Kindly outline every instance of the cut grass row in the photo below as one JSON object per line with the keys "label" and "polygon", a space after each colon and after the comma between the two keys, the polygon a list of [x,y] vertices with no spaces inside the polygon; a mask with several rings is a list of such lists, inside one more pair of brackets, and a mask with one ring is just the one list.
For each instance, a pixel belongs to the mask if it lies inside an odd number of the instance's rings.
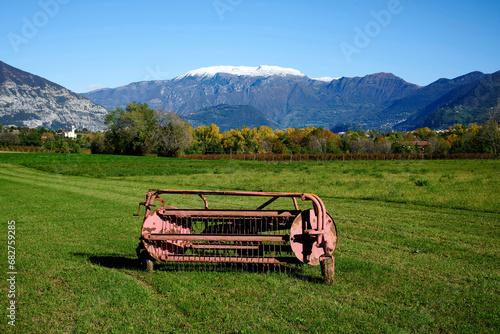
{"label": "cut grass row", "polygon": [[141,182],[152,188],[218,189],[311,192],[324,197],[360,199],[438,207],[500,213],[498,198],[500,191],[500,160],[452,160],[430,161],[372,161],[272,163],[228,160],[210,161],[198,161],[183,159],[169,159],[153,157],[133,157],[127,156],[59,154],[0,154],[0,162],[11,163],[57,174],[94,177],[99,178],[125,178],[130,181]]}
{"label": "cut grass row", "polygon": [[[500,277],[499,213],[492,203],[499,203],[498,186],[498,163],[483,161],[479,164],[465,162],[387,163],[374,166],[374,162],[334,163],[275,164],[227,161],[211,162],[170,159],[125,157],[81,157],[29,154],[30,158],[11,158],[0,155],[0,186],[0,211],[4,232],[8,220],[16,220],[19,303],[17,332],[138,332],[204,333],[209,332],[320,332],[499,332]],[[137,268],[135,253],[142,219],[131,217],[148,188],[255,190],[265,190],[319,193],[337,224],[340,237],[336,256],[336,279],[333,288],[320,283],[319,267],[304,267],[299,274],[254,273],[187,270],[172,271],[160,265],[152,276]],[[414,191],[423,204],[385,199],[377,192],[390,193],[391,185],[399,192]],[[488,194],[493,202],[482,201],[474,208],[474,200],[462,195],[460,189],[475,178],[482,178],[468,193]],[[435,190],[464,201],[458,211],[450,202],[433,203]],[[417,185],[411,178],[427,180],[427,185]],[[233,205],[243,207],[254,204],[242,201]],[[93,165],[102,174],[91,176]],[[6,321],[1,321],[0,330],[7,329]],[[0,268],[6,273],[6,261],[2,261]],[[120,175],[120,170],[129,170],[128,176]],[[201,205],[199,200],[187,204]],[[40,170],[21,166],[30,165]],[[442,177],[444,186],[438,186]]]}

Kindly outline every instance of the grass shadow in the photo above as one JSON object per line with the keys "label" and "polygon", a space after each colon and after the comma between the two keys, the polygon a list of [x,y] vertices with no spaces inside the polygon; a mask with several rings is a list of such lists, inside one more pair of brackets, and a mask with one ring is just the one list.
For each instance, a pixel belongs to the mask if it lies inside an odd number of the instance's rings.
{"label": "grass shadow", "polygon": [[133,258],[122,256],[117,254],[103,255],[97,255],[82,253],[72,253],[76,256],[88,259],[92,263],[104,267],[112,269],[139,269],[140,267],[139,262],[137,258]]}
{"label": "grass shadow", "polygon": [[134,259],[118,256],[92,256],[88,259],[93,263],[104,267],[118,269],[139,269],[139,263],[138,259]]}

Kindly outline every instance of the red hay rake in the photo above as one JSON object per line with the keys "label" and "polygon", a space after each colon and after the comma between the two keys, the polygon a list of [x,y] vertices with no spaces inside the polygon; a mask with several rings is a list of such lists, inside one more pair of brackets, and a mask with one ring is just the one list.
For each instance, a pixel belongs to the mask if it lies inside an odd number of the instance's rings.
{"label": "red hay rake", "polygon": [[[147,192],[146,201],[139,203],[139,214],[141,205],[146,207],[137,254],[143,267],[152,273],[155,260],[173,263],[222,264],[255,264],[265,266],[278,266],[303,263],[311,265],[321,265],[324,278],[327,283],[333,283],[334,267],[333,253],[337,243],[337,235],[335,223],[327,212],[321,199],[314,194],[227,191],[179,190],[156,190],[152,189]],[[206,195],[227,196],[268,197],[268,200],[253,210],[229,209],[209,209]],[[167,205],[160,195],[170,196],[175,195],[198,195],[203,201],[203,208],[179,208]],[[280,198],[291,198],[293,205],[292,209],[264,209]],[[311,202],[312,208],[300,209],[296,199]],[[155,200],[162,204],[155,210]]]}

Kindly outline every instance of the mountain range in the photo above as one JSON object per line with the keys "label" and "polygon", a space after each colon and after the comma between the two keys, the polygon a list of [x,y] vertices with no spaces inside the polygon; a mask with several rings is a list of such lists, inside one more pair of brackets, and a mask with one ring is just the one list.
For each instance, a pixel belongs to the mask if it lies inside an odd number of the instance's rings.
{"label": "mountain range", "polygon": [[[116,88],[106,88],[83,94],[87,98],[108,108],[123,107],[131,101],[146,102],[151,108],[175,112],[184,117],[194,125],[216,123],[224,111],[229,113],[225,116],[229,120],[234,113],[248,119],[241,106],[246,105],[255,108],[279,128],[312,126],[330,128],[340,124],[355,124],[359,127],[387,130],[411,130],[419,127],[428,126],[435,129],[444,128],[457,123],[486,122],[488,109],[497,104],[500,96],[498,89],[500,72],[489,74],[473,72],[451,79],[442,78],[424,87],[409,83],[391,73],[377,73],[360,77],[325,78],[311,79],[297,70],[272,66],[247,67],[215,66],[190,71],[171,80],[138,82]],[[207,112],[207,108],[222,106],[214,116]],[[224,127],[238,127],[237,123],[226,122]]]}
{"label": "mountain range", "polygon": [[298,71],[274,66],[242,67],[216,66],[188,72],[171,80],[138,82],[112,89],[107,88],[81,94],[94,102],[109,108],[123,107],[132,101],[146,102],[151,108],[172,112],[192,118],[194,114],[206,108],[221,105],[248,105],[260,111],[280,128],[293,127],[319,126],[328,128],[337,123],[352,122],[371,127],[378,126],[373,120],[378,121],[375,116],[380,111],[389,106],[394,101],[417,91],[419,87],[389,73],[380,73],[359,77],[334,79],[330,81],[311,79]]}
{"label": "mountain range", "polygon": [[302,127],[312,126],[330,128],[343,124],[350,124],[367,129],[398,130],[411,130],[425,125],[438,130],[457,123],[485,122],[492,107],[497,106],[500,95],[500,71],[492,74],[474,72],[452,79],[440,79],[423,87],[408,82],[390,73],[375,73],[363,77],[321,78],[309,78],[298,70],[273,66],[248,67],[244,66],[212,66],[191,71],[170,80],[142,81],[115,88],[104,88],[79,95],[40,77],[22,71],[0,62],[0,124],[8,125],[44,126],[53,128],[71,124],[91,130],[103,128],[103,120],[106,110],[124,107],[131,102],[147,103],[151,108],[179,114],[194,126],[216,124],[224,131],[232,128],[251,127],[266,125],[273,128]]}
{"label": "mountain range", "polygon": [[[490,118],[492,109],[500,104],[500,70],[492,74],[483,74],[479,72],[472,72],[467,75],[459,77],[453,80],[438,80],[433,86],[439,87],[429,87],[424,93],[433,94],[438,90],[442,95],[426,105],[421,104],[419,108],[414,112],[404,121],[394,127],[399,130],[409,130],[422,127],[437,128],[446,128],[455,124],[461,124],[466,125],[476,122],[483,125]],[[440,94],[434,94],[435,99]],[[406,98],[404,102],[409,102]]]}

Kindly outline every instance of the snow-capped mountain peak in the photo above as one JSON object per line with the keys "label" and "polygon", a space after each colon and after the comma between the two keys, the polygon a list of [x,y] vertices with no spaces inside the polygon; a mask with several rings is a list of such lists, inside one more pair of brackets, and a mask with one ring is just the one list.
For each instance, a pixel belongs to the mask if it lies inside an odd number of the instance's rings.
{"label": "snow-capped mountain peak", "polygon": [[288,75],[305,77],[305,75],[299,71],[291,68],[285,68],[277,66],[261,65],[257,67],[239,66],[216,66],[200,68],[195,70],[190,71],[186,73],[175,78],[174,80],[178,80],[187,77],[191,76],[206,77],[212,77],[219,73],[225,73],[234,75],[239,76],[261,76],[266,77],[275,75],[280,76],[288,76]]}

